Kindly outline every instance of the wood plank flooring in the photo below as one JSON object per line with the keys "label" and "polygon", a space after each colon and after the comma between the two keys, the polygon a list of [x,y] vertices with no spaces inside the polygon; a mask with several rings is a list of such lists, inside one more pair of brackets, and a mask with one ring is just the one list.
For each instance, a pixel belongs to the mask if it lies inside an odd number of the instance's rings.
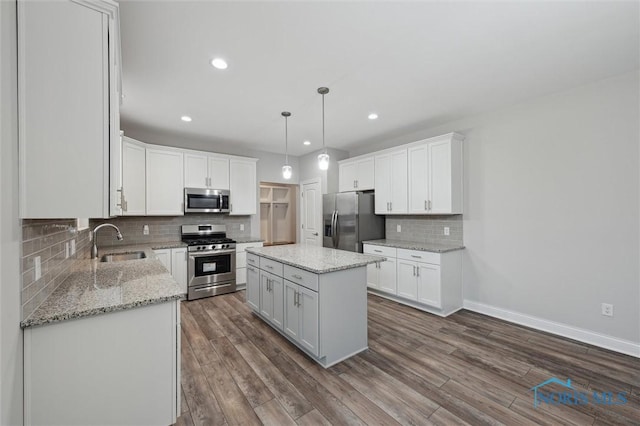
{"label": "wood plank flooring", "polygon": [[[245,304],[243,292],[182,303],[182,412],[176,425],[388,425],[399,424],[422,425],[519,425],[524,424],[625,425],[640,424],[640,360],[466,311],[442,318],[419,311],[373,295],[368,297],[369,350],[325,370],[255,316]],[[595,392],[626,392],[628,402],[623,405],[588,404],[584,405],[542,404],[535,409],[531,388],[552,377],[565,381],[570,378],[574,390],[591,395]],[[553,385],[544,390],[561,392],[566,389]]]}

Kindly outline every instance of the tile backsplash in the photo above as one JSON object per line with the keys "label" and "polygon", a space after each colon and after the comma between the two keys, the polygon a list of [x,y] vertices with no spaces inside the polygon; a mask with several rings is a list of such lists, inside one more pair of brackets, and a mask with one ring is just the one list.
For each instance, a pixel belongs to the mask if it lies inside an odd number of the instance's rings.
{"label": "tile backsplash", "polygon": [[[102,223],[110,223],[116,225],[120,230],[124,239],[119,242],[115,237],[115,231],[111,229],[102,229],[98,235],[98,246],[103,247],[136,244],[143,244],[168,241],[179,241],[181,237],[181,225],[192,224],[226,224],[227,234],[230,238],[251,237],[251,216],[236,216],[205,214],[190,214],[185,216],[167,217],[154,217],[150,216],[130,217],[120,217],[109,219],[90,219],[90,229]],[[143,235],[144,224],[149,226],[149,235]],[[245,229],[240,229],[243,224]]]}
{"label": "tile backsplash", "polygon": [[[412,242],[425,242],[455,244],[463,244],[463,215],[444,215],[442,216],[386,216],[385,224],[386,226],[386,238],[396,240]],[[444,227],[449,227],[450,235],[444,235]],[[401,225],[401,232],[397,232],[397,225]]]}
{"label": "tile backsplash", "polygon": [[[22,283],[22,319],[26,318],[68,277],[73,259],[89,257],[89,229],[78,231],[76,219],[58,219],[30,220],[22,220],[22,257],[21,261]],[[41,273],[39,279],[36,280],[35,260],[39,256]],[[72,256],[71,251],[72,240],[75,240],[76,252]],[[67,257],[67,244],[69,248],[69,252]]]}

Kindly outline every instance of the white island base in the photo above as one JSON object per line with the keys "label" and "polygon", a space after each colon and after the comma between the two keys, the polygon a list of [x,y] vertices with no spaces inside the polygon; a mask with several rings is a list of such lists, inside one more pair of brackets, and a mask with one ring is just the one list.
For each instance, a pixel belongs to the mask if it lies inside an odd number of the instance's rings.
{"label": "white island base", "polygon": [[322,273],[314,273],[264,257],[259,256],[255,253],[249,253],[247,257],[247,303],[259,317],[325,368],[329,367],[368,348],[367,329],[367,305],[366,264],[359,265],[344,269]]}

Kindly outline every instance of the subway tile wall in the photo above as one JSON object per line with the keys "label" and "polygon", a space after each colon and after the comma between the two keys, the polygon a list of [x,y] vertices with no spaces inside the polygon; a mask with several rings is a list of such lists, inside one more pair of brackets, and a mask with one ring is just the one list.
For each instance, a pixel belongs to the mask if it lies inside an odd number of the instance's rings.
{"label": "subway tile wall", "polygon": [[[452,244],[463,244],[463,226],[462,215],[425,216],[391,216],[387,215],[385,220],[386,228],[386,238],[396,240],[412,242],[428,242]],[[444,227],[450,227],[450,236],[444,235]],[[401,232],[397,232],[397,225],[401,225]]]}
{"label": "subway tile wall", "polygon": [[[80,259],[89,257],[89,229],[78,231],[76,225],[76,219],[29,220],[22,220],[22,262],[21,266],[22,278],[22,318],[26,319],[69,275],[71,265],[74,259]],[[75,240],[76,248],[76,253],[66,258],[66,248],[67,242],[71,248],[71,240]],[[35,276],[35,259],[40,256],[41,270],[41,277],[36,281]]]}
{"label": "subway tile wall", "polygon": [[[234,216],[211,214],[191,214],[186,216],[168,217],[153,217],[149,216],[133,217],[121,217],[109,219],[90,219],[90,229],[102,223],[112,223],[120,229],[124,239],[119,242],[115,237],[115,230],[106,228],[99,231],[98,236],[98,248],[103,247],[171,241],[181,241],[181,225],[190,224],[221,224],[226,225],[228,238],[251,237],[251,216]],[[149,235],[143,235],[143,225],[149,225]],[[241,225],[244,225],[244,229],[240,230]]]}

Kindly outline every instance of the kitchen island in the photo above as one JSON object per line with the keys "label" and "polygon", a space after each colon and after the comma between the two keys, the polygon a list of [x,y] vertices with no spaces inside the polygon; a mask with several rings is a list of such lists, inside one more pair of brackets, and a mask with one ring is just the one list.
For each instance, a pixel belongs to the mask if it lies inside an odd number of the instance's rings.
{"label": "kitchen island", "polygon": [[70,267],[70,274],[47,299],[20,324],[24,329],[24,406],[25,424],[56,424],[75,425],[98,424],[174,424],[180,412],[180,313],[179,300],[185,293],[157,258],[151,246],[114,247],[108,252],[141,251],[146,257],[141,259],[102,263],[97,259],[76,259]]}
{"label": "kitchen island", "polygon": [[384,257],[306,245],[296,244],[247,249],[247,282],[246,299],[249,306],[259,317],[325,368],[329,367],[368,348],[367,331],[367,284],[366,265],[383,261]]}

